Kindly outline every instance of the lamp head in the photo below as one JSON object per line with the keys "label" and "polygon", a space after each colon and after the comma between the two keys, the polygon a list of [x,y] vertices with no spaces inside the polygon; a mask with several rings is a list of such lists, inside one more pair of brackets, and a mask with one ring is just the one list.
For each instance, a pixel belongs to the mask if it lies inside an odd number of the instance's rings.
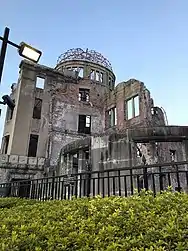
{"label": "lamp head", "polygon": [[21,43],[20,44],[20,48],[18,49],[19,55],[36,63],[38,63],[39,60],[42,54],[42,52],[38,50],[23,42]]}

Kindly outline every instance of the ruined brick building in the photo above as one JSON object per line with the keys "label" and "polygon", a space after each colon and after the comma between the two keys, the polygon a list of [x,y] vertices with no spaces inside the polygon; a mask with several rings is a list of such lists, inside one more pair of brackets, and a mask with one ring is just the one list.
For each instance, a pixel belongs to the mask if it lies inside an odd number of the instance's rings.
{"label": "ruined brick building", "polygon": [[35,64],[25,60],[21,62],[18,82],[12,86],[11,98],[15,103],[14,111],[8,108],[5,123],[0,158],[0,182],[11,180],[37,178],[50,175],[54,172],[58,175],[68,173],[76,173],[85,170],[102,170],[119,167],[129,167],[141,164],[149,164],[161,162],[183,161],[188,159],[187,143],[188,137],[188,127],[168,126],[166,122],[166,116],[162,109],[156,106],[146,86],[140,81],[133,79],[115,85],[115,75],[108,60],[98,53],[93,51],[78,49],[72,49],[61,55],[54,69],[43,65]]}

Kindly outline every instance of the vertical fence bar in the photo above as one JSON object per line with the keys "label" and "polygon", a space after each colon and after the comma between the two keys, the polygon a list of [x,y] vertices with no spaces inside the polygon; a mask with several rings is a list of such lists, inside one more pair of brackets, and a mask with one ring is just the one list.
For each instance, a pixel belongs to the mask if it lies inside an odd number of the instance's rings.
{"label": "vertical fence bar", "polygon": [[42,197],[43,202],[45,198],[45,181],[47,180],[43,179],[42,180],[42,195],[41,193]]}
{"label": "vertical fence bar", "polygon": [[20,182],[21,186],[21,190],[20,188],[21,192],[20,190],[21,196],[19,197],[26,198],[26,186],[25,182]]}
{"label": "vertical fence bar", "polygon": [[17,197],[20,197],[20,193],[19,195],[20,189],[20,184],[21,183],[17,182]]}
{"label": "vertical fence bar", "polygon": [[33,181],[33,199],[35,199],[36,195],[36,185],[34,179]]}
{"label": "vertical fence bar", "polygon": [[140,184],[139,186],[140,182],[139,179],[139,175],[136,176],[137,180],[137,185],[138,193],[140,193]]}
{"label": "vertical fence bar", "polygon": [[152,173],[152,177],[153,191],[154,195],[156,195],[156,191],[155,180],[155,175],[156,174]]}
{"label": "vertical fence bar", "polygon": [[11,188],[10,197],[14,197],[14,189],[15,191],[14,186],[14,182],[11,183]]}
{"label": "vertical fence bar", "polygon": [[[36,180],[38,181],[37,184],[38,184],[37,187],[38,187],[37,200],[41,199],[40,198],[40,187],[41,183],[40,185],[40,180]],[[29,184],[28,185],[29,187]]]}
{"label": "vertical fence bar", "polygon": [[71,186],[71,200],[74,195],[74,183],[72,183]]}
{"label": "vertical fence bar", "polygon": [[31,182],[31,199],[35,198],[34,197],[34,192],[33,179]]}
{"label": "vertical fence bar", "polygon": [[[187,189],[188,187],[188,171],[186,171],[186,177]],[[188,191],[187,190],[187,192],[188,192]]]}
{"label": "vertical fence bar", "polygon": [[167,177],[168,175],[168,186],[171,186],[171,179],[169,171]]}
{"label": "vertical fence bar", "polygon": [[18,197],[19,197],[19,191],[20,187],[18,182],[16,182],[15,185],[16,189],[15,190],[15,196]]}
{"label": "vertical fence bar", "polygon": [[13,197],[13,183],[11,181],[10,186],[10,188],[9,197]]}
{"label": "vertical fence bar", "polygon": [[26,192],[25,197],[28,198],[29,198],[29,194],[30,182],[28,181],[25,183],[26,187]]}
{"label": "vertical fence bar", "polygon": [[144,176],[143,174],[144,178],[144,187],[147,191],[148,189],[148,180],[147,167],[144,167],[143,170]]}
{"label": "vertical fence bar", "polygon": [[127,197],[127,185],[126,176],[122,176],[124,177],[124,189],[125,197]]}
{"label": "vertical fence bar", "polygon": [[75,184],[75,193],[74,194],[76,199],[78,196],[78,175],[76,175],[76,181],[74,182]]}
{"label": "vertical fence bar", "polygon": [[44,182],[43,178],[41,181],[41,185],[40,194],[39,200],[43,200],[43,180]]}
{"label": "vertical fence bar", "polygon": [[178,192],[181,192],[181,187],[180,183],[179,172],[178,165],[177,164],[175,165],[176,169],[177,182],[178,186]]}
{"label": "vertical fence bar", "polygon": [[81,198],[82,194],[82,174],[80,172],[80,179],[79,186],[80,184],[79,191],[79,198]]}
{"label": "vertical fence bar", "polygon": [[48,198],[46,199],[51,199],[52,197],[52,181],[50,179],[50,182],[48,184],[49,189],[48,194]]}
{"label": "vertical fence bar", "polygon": [[131,194],[132,196],[134,192],[133,189],[133,176],[132,169],[130,169],[130,180],[131,190]]}
{"label": "vertical fence bar", "polygon": [[60,196],[60,200],[63,200],[63,196],[64,188],[64,181],[63,180],[59,182],[61,182],[61,187],[60,185],[61,189],[60,194],[61,192]]}
{"label": "vertical fence bar", "polygon": [[83,182],[83,195],[85,198],[86,194],[86,175],[84,175]]}
{"label": "vertical fence bar", "polygon": [[18,182],[16,182],[16,184],[15,182],[16,189],[15,193],[16,191],[15,196],[18,197],[19,197],[19,192],[20,186]]}
{"label": "vertical fence bar", "polygon": [[39,200],[39,184],[40,186],[38,179],[36,182],[36,191],[37,189],[36,195],[36,199]]}
{"label": "vertical fence bar", "polygon": [[159,176],[160,188],[160,192],[163,191],[163,180],[162,169],[160,165],[159,167]]}
{"label": "vertical fence bar", "polygon": [[91,175],[89,172],[88,176],[87,185],[87,197],[91,196],[90,195],[91,190],[90,192],[91,189]]}
{"label": "vertical fence bar", "polygon": [[70,186],[71,186],[69,182],[68,187],[68,200],[70,200]]}
{"label": "vertical fence bar", "polygon": [[104,174],[103,172],[102,183],[102,195],[103,199],[105,195],[105,189],[104,178]]}
{"label": "vertical fence bar", "polygon": [[64,187],[63,191],[64,189],[64,194],[63,199],[66,200],[66,189],[67,191],[66,187],[66,183],[65,183]]}
{"label": "vertical fence bar", "polygon": [[60,193],[61,185],[60,187],[61,183],[61,177],[58,177],[58,193],[57,196],[59,201],[60,197]]}
{"label": "vertical fence bar", "polygon": [[57,178],[55,178],[54,181],[54,199],[57,199],[57,191],[58,191],[57,187],[58,183],[57,182]]}
{"label": "vertical fence bar", "polygon": [[95,197],[95,177],[93,177],[93,197]]}
{"label": "vertical fence bar", "polygon": [[45,195],[44,200],[46,200],[48,196],[48,179],[46,179],[45,182]]}
{"label": "vertical fence bar", "polygon": [[97,176],[98,186],[98,196],[100,193],[100,173],[98,172],[97,174],[98,178]]}
{"label": "vertical fence bar", "polygon": [[50,196],[53,201],[54,198],[54,189],[55,183],[54,172],[53,175],[51,183],[51,196]]}
{"label": "vertical fence bar", "polygon": [[119,196],[121,196],[121,183],[120,170],[118,170],[118,180],[119,192]]}
{"label": "vertical fence bar", "polygon": [[36,180],[35,182],[35,199],[37,199],[37,194],[38,190],[36,189],[38,189],[37,184],[38,184]]}
{"label": "vertical fence bar", "polygon": [[107,173],[107,184],[108,194],[108,198],[110,195],[110,183],[109,170]]}
{"label": "vertical fence bar", "polygon": [[115,177],[113,175],[112,179],[113,187],[113,195],[115,195]]}
{"label": "vertical fence bar", "polygon": [[32,199],[35,199],[35,193],[36,187],[34,181],[35,180],[32,181],[33,189]]}
{"label": "vertical fence bar", "polygon": [[7,187],[8,193],[7,191],[7,196],[10,197],[11,193],[11,185],[12,184],[8,183],[8,189]]}

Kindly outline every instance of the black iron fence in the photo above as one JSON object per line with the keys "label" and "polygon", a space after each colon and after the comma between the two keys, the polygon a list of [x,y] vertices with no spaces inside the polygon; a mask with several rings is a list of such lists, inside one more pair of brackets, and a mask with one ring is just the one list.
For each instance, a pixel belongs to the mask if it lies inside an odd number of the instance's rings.
{"label": "black iron fence", "polygon": [[84,172],[75,174],[41,178],[43,179],[25,180],[13,181],[8,183],[0,184],[0,197],[18,197],[36,199],[40,200],[57,199],[61,200],[66,199],[71,199],[73,196],[77,198],[86,196],[90,197],[98,195],[105,196],[117,195],[118,196],[130,196],[144,188],[147,190],[151,190],[155,193],[165,190],[170,186],[175,191],[183,191],[188,192],[188,162],[173,162],[171,163],[157,164],[141,166],[130,168],[113,169],[101,171]]}

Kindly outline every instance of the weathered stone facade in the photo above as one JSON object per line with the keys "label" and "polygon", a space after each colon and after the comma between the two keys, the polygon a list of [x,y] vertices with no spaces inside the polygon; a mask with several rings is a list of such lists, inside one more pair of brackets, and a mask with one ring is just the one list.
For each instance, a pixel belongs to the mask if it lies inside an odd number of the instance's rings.
{"label": "weathered stone facade", "polygon": [[[85,139],[76,141],[69,144],[62,148],[58,165],[59,169],[57,174],[63,174],[61,175],[87,172],[91,170],[97,173],[91,175],[91,191],[93,192],[92,186],[94,181],[97,190],[99,172],[102,171],[100,181],[100,187],[105,186],[106,194],[110,192],[107,186],[108,178],[107,174],[115,177],[114,182],[118,184],[115,189],[117,194],[119,194],[119,188],[118,173],[114,170],[118,170],[122,179],[126,176],[127,180],[126,187],[127,193],[131,194],[130,181],[130,170],[133,169],[132,175],[133,179],[133,187],[138,189],[138,176],[142,187],[144,181],[143,178],[143,171],[145,166],[147,170],[148,188],[153,189],[153,182],[155,182],[155,189],[159,191],[159,178],[157,173],[162,172],[163,176],[163,188],[167,188],[170,182],[174,189],[178,188],[178,183],[176,169],[177,168],[176,163],[179,163],[178,170],[183,172],[179,174],[179,183],[183,190],[188,192],[186,172],[187,169],[188,153],[187,149],[188,145],[188,127],[168,126],[161,126],[159,127],[142,127],[135,129],[128,129],[122,133],[105,134],[98,136],[92,136]],[[124,186],[126,181],[122,180],[122,189],[121,194],[125,193]],[[113,185],[108,185],[112,189]],[[161,166],[163,170],[159,170]],[[170,172],[175,172],[174,173],[167,174]]]}
{"label": "weathered stone facade", "polygon": [[[85,139],[76,141],[69,144],[62,148],[60,156],[62,158],[68,155],[74,157],[76,153],[83,156],[83,152],[90,151],[90,157],[84,161],[90,160],[93,172],[101,170],[101,164],[104,169],[125,168],[129,168],[132,166],[145,165],[149,165],[157,163],[168,163],[177,161],[179,162],[188,160],[188,153],[187,149],[188,145],[188,127],[168,126],[163,127],[142,128],[132,129],[128,129],[124,132],[115,133],[108,135],[92,136]],[[60,170],[63,170],[63,166],[65,166],[65,161],[58,160],[62,163]],[[176,153],[172,157],[172,149]]]}
{"label": "weathered stone facade", "polygon": [[[23,179],[49,176],[55,173],[59,174],[80,172],[87,169],[89,164],[91,170],[102,170],[119,167],[130,167],[142,164],[151,164],[161,162],[187,160],[187,127],[172,127],[166,126],[164,113],[159,107],[155,106],[149,91],[142,82],[134,79],[115,85],[115,76],[109,63],[101,55],[94,52],[77,49],[72,52],[74,56],[65,55],[58,63],[55,69],[25,61],[21,62],[18,82],[12,89],[11,97],[15,102],[15,107],[11,114],[8,108],[2,144],[2,156],[18,156],[15,158],[27,157],[27,164],[24,168],[17,163],[16,165],[0,160],[1,167],[0,172],[0,182],[16,179]],[[33,158],[45,160],[43,165],[34,171],[30,162]],[[44,79],[44,87],[38,86],[37,80]]]}

